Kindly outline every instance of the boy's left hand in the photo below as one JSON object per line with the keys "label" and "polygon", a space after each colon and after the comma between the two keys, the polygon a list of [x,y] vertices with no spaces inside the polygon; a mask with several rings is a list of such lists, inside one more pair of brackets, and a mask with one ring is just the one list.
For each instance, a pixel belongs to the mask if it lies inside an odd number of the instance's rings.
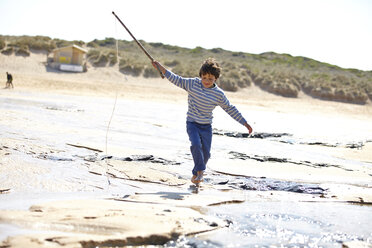
{"label": "boy's left hand", "polygon": [[250,136],[253,131],[252,127],[246,122],[244,125],[248,130],[249,134]]}

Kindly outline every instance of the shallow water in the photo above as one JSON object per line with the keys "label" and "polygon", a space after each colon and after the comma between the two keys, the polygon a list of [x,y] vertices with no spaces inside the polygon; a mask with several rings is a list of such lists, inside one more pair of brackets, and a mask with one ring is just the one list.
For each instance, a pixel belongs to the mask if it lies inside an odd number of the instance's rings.
{"label": "shallow water", "polygon": [[[98,160],[104,155],[87,149],[72,147],[65,144],[81,144],[105,150],[107,127],[115,99],[107,98],[33,94],[22,92],[15,92],[10,96],[0,95],[0,109],[7,114],[0,116],[0,137],[17,139],[30,142],[34,145],[47,146],[51,150],[35,151],[31,154],[27,144],[13,148],[16,154],[26,160],[38,161],[40,167],[50,171],[40,179],[55,183],[53,190],[58,192],[73,191],[65,198],[73,198],[85,192],[101,192],[113,196],[132,194],[137,188],[130,187],[121,180],[111,178],[109,186],[104,176],[89,174],[83,164],[88,160]],[[229,221],[229,226],[216,232],[190,237],[183,237],[175,242],[168,242],[167,247],[339,247],[343,241],[360,240],[372,243],[371,223],[372,219],[372,207],[368,205],[360,205],[341,203],[325,203],[290,201],[250,201],[248,195],[246,201],[240,204],[221,205],[207,208],[208,213]],[[216,160],[229,158],[232,162],[235,159],[283,159],[292,163],[307,163],[311,166],[337,166],[343,168],[371,168],[371,164],[354,160],[337,158],[321,150],[310,150],[304,143],[316,142],[339,145],[362,143],[372,140],[372,134],[366,134],[362,123],[350,121],[357,131],[352,135],[345,135],[342,130],[332,128],[332,123],[328,125],[320,132],[312,132],[298,127],[321,124],[303,124],[312,121],[311,117],[293,118],[281,113],[260,113],[254,112],[249,115],[256,123],[258,132],[291,134],[289,136],[260,138],[237,138],[219,135],[213,136],[212,159]],[[171,162],[169,166],[179,166],[180,177],[189,178],[192,165],[185,122],[186,105],[119,99],[116,108],[108,135],[108,155],[124,158],[134,155],[151,155]],[[303,183],[264,178],[229,176],[207,171],[206,184],[217,184],[243,191],[282,191],[300,194],[322,194],[325,190],[315,183]],[[14,209],[16,205],[21,203],[23,209],[37,201],[55,199],[49,194],[44,194],[52,184],[30,188],[24,184],[18,186],[20,191],[32,192],[24,202],[19,200],[23,193],[0,195],[2,209]],[[218,109],[215,113],[215,129],[244,133],[244,128],[234,121],[224,112]],[[172,187],[148,185],[141,183],[142,190],[172,191]],[[267,123],[276,118],[275,126]],[[117,152],[117,147],[128,153]],[[59,183],[65,184],[64,188],[58,188]],[[280,166],[280,161],[274,166]]]}
{"label": "shallow water", "polygon": [[210,212],[219,217],[228,220],[229,226],[213,233],[200,235],[196,238],[182,238],[177,242],[168,242],[167,247],[340,247],[343,242],[355,240],[364,240],[368,242],[372,242],[372,232],[370,228],[370,224],[372,220],[370,207],[350,204],[320,203],[290,202],[251,202],[247,201],[241,204],[228,205],[211,208]]}

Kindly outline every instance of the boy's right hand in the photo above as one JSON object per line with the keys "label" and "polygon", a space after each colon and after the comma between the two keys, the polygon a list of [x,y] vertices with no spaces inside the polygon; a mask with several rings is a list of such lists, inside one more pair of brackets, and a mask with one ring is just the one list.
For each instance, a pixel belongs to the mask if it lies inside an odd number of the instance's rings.
{"label": "boy's right hand", "polygon": [[164,76],[166,72],[166,70],[159,62],[154,60],[152,63],[153,67],[156,69],[161,71]]}

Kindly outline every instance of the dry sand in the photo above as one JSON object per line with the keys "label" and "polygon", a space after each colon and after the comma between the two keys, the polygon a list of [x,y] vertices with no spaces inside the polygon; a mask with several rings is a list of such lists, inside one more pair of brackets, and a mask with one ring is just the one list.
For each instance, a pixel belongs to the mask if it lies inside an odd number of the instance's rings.
{"label": "dry sand", "polygon": [[[128,76],[119,72],[117,66],[100,68],[88,67],[88,73],[73,73],[53,71],[49,73],[45,65],[46,55],[32,53],[30,57],[12,56],[7,56],[0,54],[0,68],[4,75],[4,87],[6,79],[5,71],[13,73],[16,89],[34,91],[42,91],[54,93],[62,93],[78,95],[93,95],[109,97],[115,97],[116,92],[122,97],[144,100],[149,99],[180,102],[184,104],[184,101],[187,97],[182,90],[176,87],[169,87],[169,81],[158,78],[148,79]],[[257,87],[253,86],[245,89],[242,89],[235,93],[227,92],[229,99],[237,105],[243,104],[255,109],[291,113],[320,114],[326,116],[330,114],[338,116],[353,118],[360,118],[364,120],[371,120],[372,112],[372,103],[370,102],[366,105],[348,104],[336,102],[318,100],[302,94],[297,98],[286,98],[278,96],[262,91]]]}
{"label": "dry sand", "polygon": [[[276,201],[286,199],[290,201],[342,201],[372,203],[372,167],[355,170],[351,168],[315,168],[285,163],[278,167],[270,163],[250,162],[248,167],[246,161],[236,161],[228,167],[232,160],[215,158],[210,161],[210,167],[214,172],[252,177],[261,177],[300,182],[318,183],[329,188],[328,193],[318,197],[282,192],[250,192],[243,194],[228,187],[206,184],[203,192],[195,195],[195,189],[189,189],[189,179],[183,170],[140,162],[128,162],[112,159],[108,165],[98,161],[85,162],[79,170],[94,175],[104,175],[107,171],[113,179],[123,180],[132,189],[128,197],[107,197],[106,192],[89,200],[53,199],[42,199],[25,203],[26,209],[12,204],[18,204],[23,192],[67,192],[104,191],[105,185],[99,184],[92,179],[86,179],[92,186],[83,186],[80,181],[66,181],[43,177],[51,171],[47,162],[34,162],[42,157],[46,158],[61,151],[49,144],[29,140],[20,133],[8,133],[1,131],[0,156],[0,173],[9,176],[0,183],[1,196],[11,201],[0,212],[0,225],[17,225],[26,230],[20,233],[9,231],[6,239],[0,241],[0,247],[93,247],[97,245],[160,244],[182,235],[188,235],[223,228],[226,223],[208,216],[203,209],[213,205],[243,202],[248,198],[252,201]],[[338,158],[372,164],[372,130],[372,104],[358,105],[316,100],[300,93],[300,98],[292,99],[272,95],[253,86],[234,93],[226,92],[229,99],[245,113],[251,113],[250,119],[256,131],[263,131],[267,128],[274,131],[292,130],[295,135],[301,133],[308,137],[320,137],[329,135],[338,141],[336,135],[344,135],[365,143],[359,150],[342,147],[296,145],[313,152],[320,152]],[[58,95],[90,97],[112,99],[118,94],[117,98],[150,105],[157,103],[180,106],[185,106],[187,99],[186,94],[166,80],[138,78],[123,75],[115,68],[88,68],[88,73],[70,73],[51,71],[45,67],[46,54],[33,54],[29,57],[0,55],[0,71],[5,81],[6,71],[13,74],[15,90],[0,89],[0,98],[27,100],[41,96],[48,101]],[[37,125],[42,125],[24,110],[24,118],[17,119],[16,110],[1,107],[0,126],[12,129],[10,125],[23,126],[26,119]],[[116,154],[141,153],[141,148],[117,148]],[[105,144],[85,141],[84,145],[103,150]],[[165,127],[164,123],[154,123],[154,127]],[[155,145],[152,152],[163,154]],[[38,229],[39,233],[33,235],[30,229]],[[80,127],[78,135],[83,135],[84,129]],[[262,113],[274,117],[268,120]],[[304,121],[299,124],[292,124],[299,119]],[[220,127],[229,127],[225,122]],[[25,154],[33,159],[25,159]],[[61,173],[67,168],[60,168]]]}

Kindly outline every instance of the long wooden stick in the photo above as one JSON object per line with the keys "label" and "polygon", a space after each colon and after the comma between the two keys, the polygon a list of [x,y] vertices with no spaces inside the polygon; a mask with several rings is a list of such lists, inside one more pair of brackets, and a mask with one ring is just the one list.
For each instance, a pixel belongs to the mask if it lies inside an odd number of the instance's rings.
{"label": "long wooden stick", "polygon": [[[133,39],[142,50],[148,57],[151,61],[152,62],[156,61],[153,58],[147,51],[143,46],[134,36],[130,31],[120,19],[115,13],[113,10],[112,13],[122,25],[127,31]],[[157,65],[157,69],[159,72],[161,77],[164,78],[164,76],[159,67]]]}

